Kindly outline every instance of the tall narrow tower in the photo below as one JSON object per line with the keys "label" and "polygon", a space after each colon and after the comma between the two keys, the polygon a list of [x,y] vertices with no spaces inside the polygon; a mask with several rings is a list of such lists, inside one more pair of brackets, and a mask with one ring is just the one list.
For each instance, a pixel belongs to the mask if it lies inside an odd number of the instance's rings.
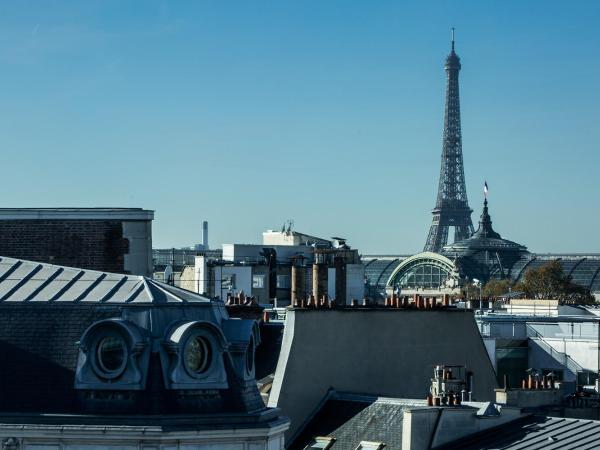
{"label": "tall narrow tower", "polygon": [[448,232],[450,227],[454,227],[454,241],[468,238],[474,231],[471,216],[472,211],[468,204],[464,174],[460,116],[459,85],[458,78],[461,67],[459,56],[455,53],[454,30],[452,28],[452,44],[451,51],[446,59],[445,68],[447,77],[446,84],[446,96],[442,158],[437,200],[433,213],[433,220],[425,246],[424,251],[440,252],[448,240]]}

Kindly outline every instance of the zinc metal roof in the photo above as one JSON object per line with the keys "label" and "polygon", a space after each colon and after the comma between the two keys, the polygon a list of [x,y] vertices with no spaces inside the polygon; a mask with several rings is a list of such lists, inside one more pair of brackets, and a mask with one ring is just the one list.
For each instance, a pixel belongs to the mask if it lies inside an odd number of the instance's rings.
{"label": "zinc metal roof", "polygon": [[205,303],[210,302],[209,298],[141,276],[103,272],[55,265],[0,256],[0,303],[21,302],[42,302],[105,303],[109,304],[120,303],[130,304],[147,303],[161,304],[168,303]]}
{"label": "zinc metal roof", "polygon": [[554,449],[600,449],[600,421],[540,416],[532,416],[525,419],[507,423],[494,429],[484,431],[440,447],[442,449],[459,448],[463,450],[478,449],[541,449],[547,450]]}

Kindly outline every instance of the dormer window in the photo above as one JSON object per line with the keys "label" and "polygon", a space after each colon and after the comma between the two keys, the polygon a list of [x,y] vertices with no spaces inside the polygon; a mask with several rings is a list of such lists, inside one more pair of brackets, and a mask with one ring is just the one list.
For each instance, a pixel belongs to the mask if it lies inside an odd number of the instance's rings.
{"label": "dormer window", "polygon": [[125,341],[119,334],[116,333],[111,335],[103,337],[98,341],[96,354],[97,356],[97,362],[102,375],[110,377],[120,375],[124,368],[125,368],[127,356],[127,349]]}
{"label": "dormer window", "polygon": [[149,341],[143,330],[133,323],[119,318],[110,318],[93,323],[83,334],[79,343],[79,350],[75,382],[75,389],[96,390],[143,390],[145,386],[150,355]]}
{"label": "dormer window", "polygon": [[227,358],[228,344],[220,328],[213,323],[206,321],[192,321],[181,323],[174,323],[167,331],[160,355],[167,389],[225,389],[229,387],[225,370],[224,353]]}
{"label": "dormer window", "polygon": [[128,347],[125,339],[121,333],[114,329],[114,326],[102,331],[98,330],[93,338],[91,348],[95,357],[92,358],[92,366],[98,377],[107,380],[117,379],[124,371],[127,365],[128,351]]}
{"label": "dormer window", "polygon": [[212,353],[211,344],[204,337],[196,335],[191,337],[186,344],[184,352],[184,356],[185,366],[190,375],[195,376],[205,373],[210,368],[212,357]]}

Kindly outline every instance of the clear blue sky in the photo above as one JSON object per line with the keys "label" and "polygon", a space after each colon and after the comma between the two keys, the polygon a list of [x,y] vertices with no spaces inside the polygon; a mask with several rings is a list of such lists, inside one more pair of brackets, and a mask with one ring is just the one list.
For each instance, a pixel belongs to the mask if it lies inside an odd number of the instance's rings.
{"label": "clear blue sky", "polygon": [[461,85],[463,144],[467,187],[475,223],[480,214],[484,179],[490,185],[490,208],[495,227],[505,237],[525,244],[533,251],[600,252],[598,204],[600,161],[600,2],[530,1],[408,2],[392,1],[172,1],[45,1],[0,3],[0,122],[2,206],[128,206],[155,209],[154,247],[188,246],[200,240],[201,220],[209,220],[212,246],[227,242],[259,242],[261,232],[292,218],[300,231],[323,236],[342,235],[364,253],[407,253],[421,250],[430,225],[439,176],[444,100],[444,59],[449,49],[449,28],[457,28],[457,51],[462,60]]}

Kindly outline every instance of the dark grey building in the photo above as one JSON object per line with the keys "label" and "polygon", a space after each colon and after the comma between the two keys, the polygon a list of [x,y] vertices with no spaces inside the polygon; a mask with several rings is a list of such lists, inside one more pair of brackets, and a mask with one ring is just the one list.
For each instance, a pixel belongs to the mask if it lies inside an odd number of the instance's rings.
{"label": "dark grey building", "polygon": [[151,276],[152,272],[152,222],[155,212],[138,208],[0,208],[0,255],[4,256],[86,269]]}
{"label": "dark grey building", "polygon": [[275,409],[265,407],[256,384],[255,352],[261,341],[258,321],[245,319],[231,319],[223,303],[140,276],[107,273],[0,257],[0,361],[0,442],[15,443],[23,448],[81,448],[91,444],[105,448],[148,448],[233,448],[253,441],[260,448],[283,449],[283,433],[290,423]]}

